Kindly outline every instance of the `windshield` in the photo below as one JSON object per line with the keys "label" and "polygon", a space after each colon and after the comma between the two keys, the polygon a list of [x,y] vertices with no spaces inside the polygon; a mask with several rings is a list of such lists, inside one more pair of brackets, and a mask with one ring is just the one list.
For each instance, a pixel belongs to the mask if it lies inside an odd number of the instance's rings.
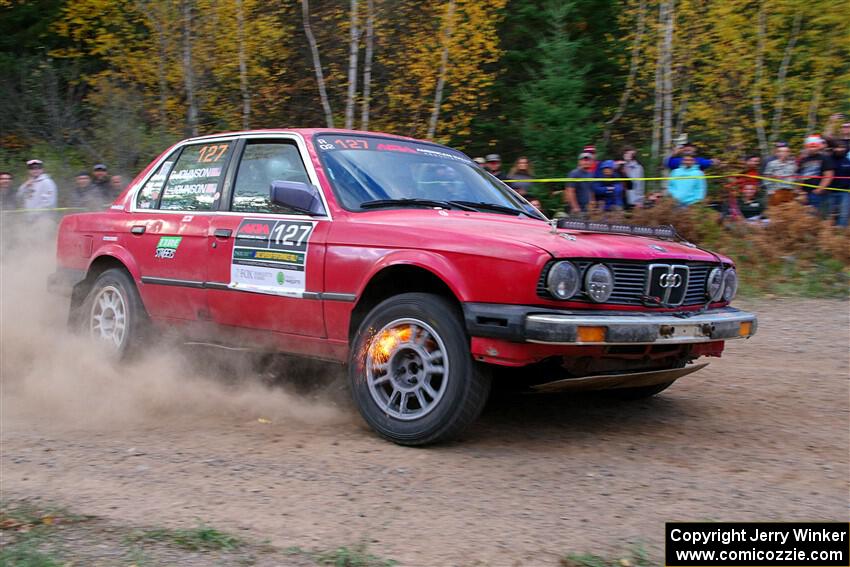
{"label": "windshield", "polygon": [[388,208],[410,206],[434,206],[440,202],[468,210],[476,205],[496,205],[488,209],[481,207],[481,211],[521,214],[542,218],[536,211],[517,196],[505,185],[484,171],[462,153],[446,148],[427,144],[380,137],[325,134],[315,137],[315,144],[323,163],[325,171],[343,208],[354,211],[372,210],[376,204]]}

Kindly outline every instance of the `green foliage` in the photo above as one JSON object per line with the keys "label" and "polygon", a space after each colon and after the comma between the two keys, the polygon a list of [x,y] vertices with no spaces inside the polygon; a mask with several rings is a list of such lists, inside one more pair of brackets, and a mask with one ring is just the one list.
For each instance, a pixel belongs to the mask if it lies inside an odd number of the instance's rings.
{"label": "green foliage", "polygon": [[157,528],[147,530],[137,531],[128,536],[128,540],[134,542],[161,542],[191,551],[233,550],[245,544],[240,538],[202,524],[192,529],[179,529]]}
{"label": "green foliage", "polygon": [[11,567],[58,567],[64,563],[61,560],[50,554],[43,552],[38,549],[38,539],[31,536],[13,544],[4,546],[0,551],[0,565]]}
{"label": "green foliage", "polygon": [[335,567],[392,567],[398,563],[393,560],[380,558],[371,554],[366,551],[365,545],[359,545],[351,548],[346,547],[342,547],[329,551],[316,553],[314,557],[317,562],[322,565],[327,565]]}
{"label": "green foliage", "polygon": [[549,29],[538,45],[542,63],[540,71],[521,94],[522,135],[529,153],[533,157],[538,175],[547,176],[565,176],[568,163],[573,163],[582,146],[593,141],[598,129],[592,109],[585,102],[585,78],[589,67],[578,63],[579,44],[567,36],[566,27],[574,7],[573,3],[549,2],[546,6],[546,18],[549,23]]}
{"label": "green foliage", "polygon": [[637,546],[625,557],[615,559],[587,553],[583,554],[568,554],[560,560],[560,567],[652,567],[652,563],[646,551],[641,546]]}

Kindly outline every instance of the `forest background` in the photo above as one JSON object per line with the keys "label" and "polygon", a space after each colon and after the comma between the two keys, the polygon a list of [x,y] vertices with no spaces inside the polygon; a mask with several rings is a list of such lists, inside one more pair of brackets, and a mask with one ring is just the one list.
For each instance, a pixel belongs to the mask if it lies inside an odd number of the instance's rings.
{"label": "forest background", "polygon": [[[596,144],[600,157],[617,157],[626,144],[637,148],[648,175],[660,174],[660,161],[683,132],[698,145],[700,154],[722,159],[724,165],[711,173],[740,172],[740,159],[749,154],[769,155],[775,141],[787,141],[797,152],[806,134],[821,131],[832,113],[850,114],[850,23],[845,2],[837,0],[295,0],[272,2],[255,0],[0,0],[0,169],[13,171],[18,184],[24,174],[23,160],[38,156],[62,188],[77,171],[101,162],[130,179],[168,145],[187,136],[248,128],[327,126],[374,130],[434,140],[454,146],[473,156],[500,152],[507,167],[521,154],[530,157],[538,177],[566,176],[584,144]],[[830,247],[832,228],[814,229],[804,212],[797,225],[809,228],[805,239],[793,233],[791,251],[777,248],[775,235],[762,236],[770,265],[757,273],[806,274],[806,266],[831,265],[828,288],[846,293],[848,266],[846,235]],[[699,212],[692,237],[725,247],[730,234],[717,232],[714,218]],[[749,244],[740,253],[753,254]]]}

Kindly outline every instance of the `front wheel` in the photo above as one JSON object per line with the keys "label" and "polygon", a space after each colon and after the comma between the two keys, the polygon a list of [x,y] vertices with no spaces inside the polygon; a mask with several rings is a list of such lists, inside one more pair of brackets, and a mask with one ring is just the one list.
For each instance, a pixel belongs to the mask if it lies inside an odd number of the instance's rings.
{"label": "front wheel", "polygon": [[125,358],[136,348],[140,346],[147,321],[147,316],[132,278],[125,271],[118,269],[109,269],[100,274],[94,283],[83,304],[80,320],[82,330],[98,343],[104,346],[119,358]]}
{"label": "front wheel", "polygon": [[353,342],[349,366],[349,375],[354,399],[362,416],[375,431],[387,439],[403,445],[421,445],[448,440],[458,435],[479,416],[486,402],[490,388],[490,375],[486,369],[473,361],[461,318],[452,304],[440,296],[422,293],[407,293],[390,298],[373,308],[361,325]]}

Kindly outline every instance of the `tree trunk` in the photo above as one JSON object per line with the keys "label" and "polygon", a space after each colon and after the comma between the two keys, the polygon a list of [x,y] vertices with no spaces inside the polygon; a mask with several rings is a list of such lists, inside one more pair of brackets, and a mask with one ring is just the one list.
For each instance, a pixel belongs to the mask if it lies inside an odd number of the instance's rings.
{"label": "tree trunk", "polygon": [[190,0],[183,0],[183,56],[184,84],[186,93],[187,107],[187,125],[191,136],[197,136],[199,132],[198,127],[198,110],[196,105],[195,92],[193,63],[192,58],[192,5]]}
{"label": "tree trunk", "polygon": [[817,117],[824,81],[823,74],[817,77],[815,85],[812,91],[812,97],[809,106],[806,131],[807,134],[814,132],[817,126]]}
{"label": "tree trunk", "polygon": [[603,138],[603,145],[607,146],[610,138],[611,128],[615,122],[619,120],[623,115],[625,111],[633,88],[637,73],[639,60],[640,46],[642,42],[645,24],[646,0],[640,0],[638,11],[638,17],[636,34],[632,44],[629,72],[627,79],[626,84],[620,99],[618,108],[614,114],[606,123]]}
{"label": "tree trunk", "polygon": [[353,129],[354,125],[354,117],[356,102],[358,61],[359,49],[359,35],[358,0],[351,0],[350,19],[349,55],[348,78],[348,88],[345,113],[345,129]]}
{"label": "tree trunk", "polygon": [[454,23],[454,13],[456,0],[449,0],[446,23],[443,36],[443,47],[441,57],[441,62],[435,92],[434,102],[428,128],[427,137],[429,140],[434,138],[439,118],[440,110],[448,65],[449,55],[449,44],[453,33]]}
{"label": "tree trunk", "polygon": [[367,0],[366,44],[365,49],[363,79],[363,92],[361,116],[361,130],[368,130],[369,126],[369,120],[371,89],[371,78],[374,36],[374,0]]}
{"label": "tree trunk", "polygon": [[158,87],[158,107],[157,112],[161,131],[165,133],[168,129],[167,108],[167,100],[168,92],[166,71],[167,59],[167,36],[163,24],[163,22],[146,2],[140,0],[135,3],[137,8],[147,19],[156,36],[157,52],[158,60],[156,63]]}
{"label": "tree trunk", "polygon": [[303,27],[310,46],[321,102],[323,107],[326,119],[326,124],[328,128],[334,128],[333,116],[327,95],[317,43],[310,24],[309,13],[309,4],[308,0],[301,0],[302,7]]}
{"label": "tree trunk", "polygon": [[673,57],[673,40],[675,15],[674,8],[674,0],[663,0],[667,4],[663,51],[663,55],[664,65],[662,73],[663,81],[663,131],[662,146],[665,152],[671,147],[673,127],[672,119],[673,115],[673,73],[672,69]]}
{"label": "tree trunk", "polygon": [[663,54],[663,28],[666,17],[666,1],[659,1],[658,34],[655,75],[654,102],[652,128],[652,134],[651,157],[653,164],[659,164],[659,172],[661,169],[661,162],[663,159],[661,152],[661,127],[663,107],[662,84]]}
{"label": "tree trunk", "polygon": [[765,10],[764,1],[760,2],[757,27],[757,48],[755,69],[753,87],[753,109],[755,125],[760,151],[762,156],[768,156],[768,145],[762,106],[761,84],[762,80],[764,63],[766,15]]}
{"label": "tree trunk", "polygon": [[245,38],[245,20],[243,0],[235,0],[237,24],[238,59],[241,95],[242,97],[242,128],[246,130],[250,129],[251,97],[249,87],[247,69]]}
{"label": "tree trunk", "polygon": [[798,11],[795,16],[792,26],[792,30],[777,74],[776,85],[777,94],[775,99],[773,120],[771,128],[771,141],[774,142],[779,138],[785,99],[784,90],[787,73],[793,50],[798,40],[800,32],[802,20],[802,12]]}

